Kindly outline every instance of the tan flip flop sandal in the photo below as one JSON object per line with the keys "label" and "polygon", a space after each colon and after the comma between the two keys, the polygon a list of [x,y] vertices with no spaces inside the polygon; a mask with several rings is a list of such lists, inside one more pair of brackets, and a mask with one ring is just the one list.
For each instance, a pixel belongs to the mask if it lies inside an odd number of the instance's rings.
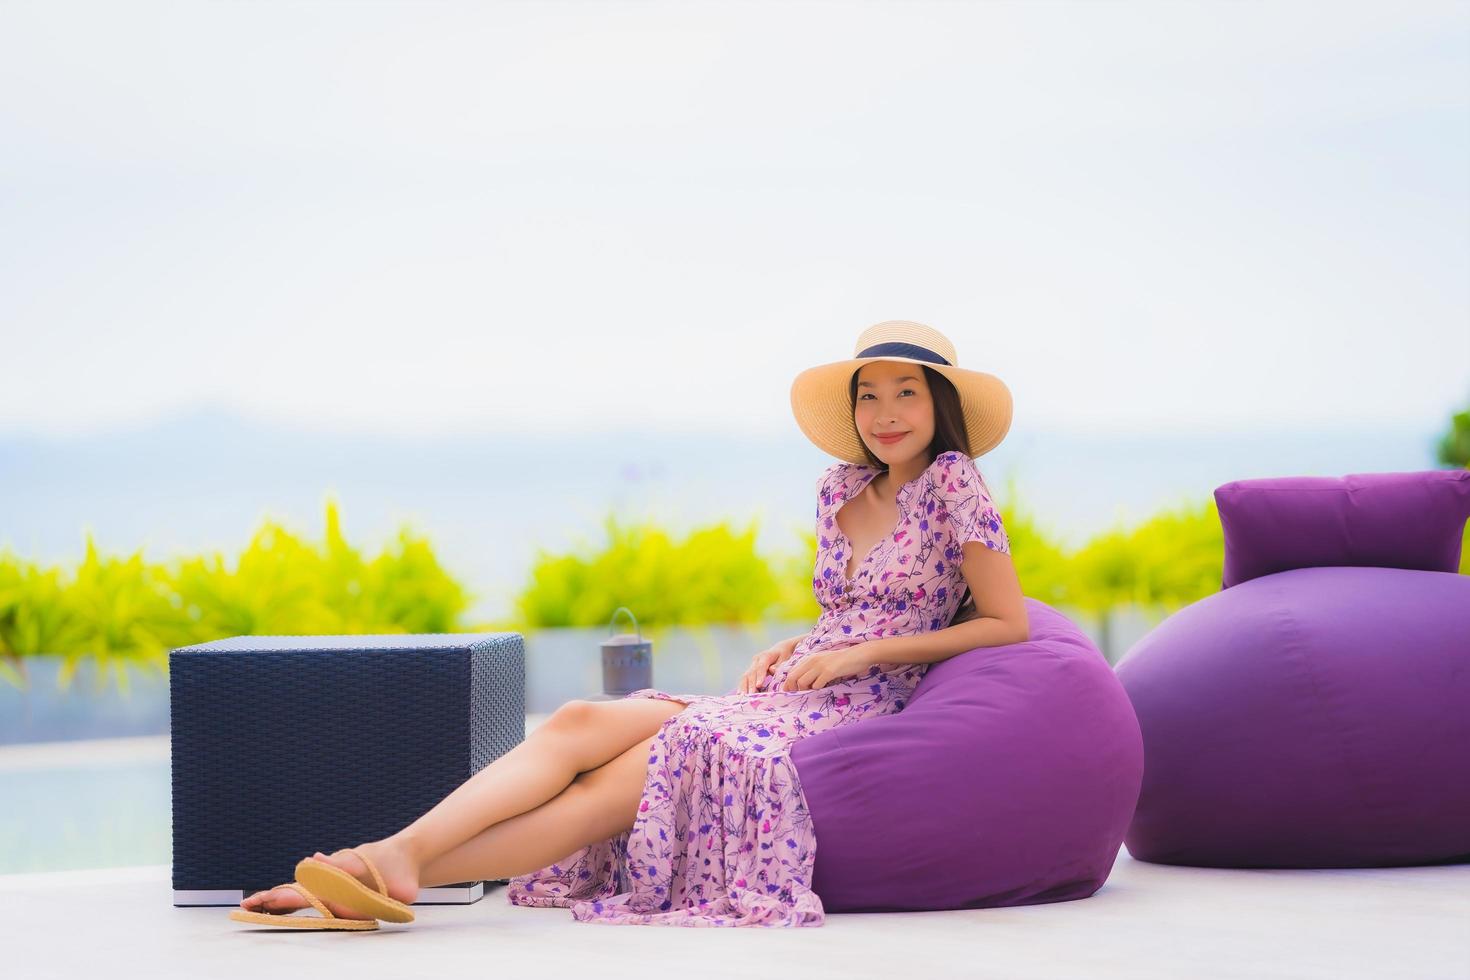
{"label": "tan flip flop sandal", "polygon": [[307,888],[298,882],[288,882],[275,888],[290,888],[298,892],[315,908],[320,912],[320,916],[302,915],[295,914],[296,910],[290,913],[265,913],[242,909],[231,910],[229,918],[238,921],[275,927],[308,930],[371,931],[380,928],[376,919],[351,919],[336,916]]}
{"label": "tan flip flop sandal", "polygon": [[310,857],[301,860],[296,867],[296,877],[326,899],[361,913],[392,922],[411,922],[416,917],[409,906],[389,896],[383,879],[374,864],[356,848],[346,848],[361,860],[370,872],[377,887],[377,891],[372,890],[354,876],[340,868]]}

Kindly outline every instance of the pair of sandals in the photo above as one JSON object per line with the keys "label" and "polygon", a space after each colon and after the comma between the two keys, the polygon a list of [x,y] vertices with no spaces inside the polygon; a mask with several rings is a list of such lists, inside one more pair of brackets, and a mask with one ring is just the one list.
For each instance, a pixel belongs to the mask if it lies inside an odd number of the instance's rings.
{"label": "pair of sandals", "polygon": [[[339,867],[311,858],[302,859],[296,866],[296,880],[275,887],[295,889],[319,912],[320,916],[257,912],[243,909],[232,910],[229,917],[233,920],[276,927],[311,930],[370,931],[379,929],[378,918],[393,922],[411,922],[416,917],[409,906],[389,896],[383,879],[374,864],[360,850],[348,848],[369,870],[376,885],[376,891]],[[369,919],[342,918],[332,913],[317,895],[353,910],[375,916]]]}

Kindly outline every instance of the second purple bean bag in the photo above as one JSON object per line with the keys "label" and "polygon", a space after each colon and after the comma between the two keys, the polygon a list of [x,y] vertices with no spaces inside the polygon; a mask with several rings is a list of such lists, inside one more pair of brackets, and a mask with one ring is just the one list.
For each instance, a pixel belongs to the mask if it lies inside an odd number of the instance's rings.
{"label": "second purple bean bag", "polygon": [[974,649],[931,665],[903,710],[795,741],[791,753],[813,821],[817,842],[813,887],[827,911],[935,910],[1037,904],[1085,898],[1099,890],[1111,871],[1136,804],[1143,776],[1142,738],[1131,705],[1107,661],[1076,624],[1044,602],[1026,599],[1031,638],[1024,643]]}
{"label": "second purple bean bag", "polygon": [[1470,508],[1470,471],[1431,471],[1234,482],[1216,490],[1226,548],[1223,590],[1176,612],[1131,648],[1115,669],[1137,712],[1148,757],[1142,793],[1124,843],[1134,858],[1168,864],[1228,867],[1365,867],[1470,861],[1470,576],[1457,574],[1461,537]]}
{"label": "second purple bean bag", "polygon": [[1132,857],[1158,863],[1227,867],[1345,867],[1417,864],[1470,856],[1470,577],[1450,573],[1365,567],[1291,569],[1247,581],[1178,611],[1135,645],[1116,667],[1141,723],[1148,757],[1143,792],[1125,842]]}

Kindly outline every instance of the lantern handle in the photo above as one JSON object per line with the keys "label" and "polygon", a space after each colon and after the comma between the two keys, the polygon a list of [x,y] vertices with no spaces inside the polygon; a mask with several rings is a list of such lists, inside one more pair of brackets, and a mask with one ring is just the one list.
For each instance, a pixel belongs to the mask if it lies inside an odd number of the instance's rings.
{"label": "lantern handle", "polygon": [[617,619],[618,613],[625,611],[633,622],[638,641],[642,642],[641,632],[636,619],[630,609],[620,606],[614,613],[612,618],[609,622],[609,635],[611,635],[611,630],[613,622]]}

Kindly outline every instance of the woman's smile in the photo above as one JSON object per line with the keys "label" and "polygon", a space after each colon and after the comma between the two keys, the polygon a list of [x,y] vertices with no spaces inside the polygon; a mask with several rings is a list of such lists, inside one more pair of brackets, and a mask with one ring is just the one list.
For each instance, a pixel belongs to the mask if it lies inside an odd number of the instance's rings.
{"label": "woman's smile", "polygon": [[908,432],[903,433],[881,434],[877,434],[876,437],[879,441],[886,445],[894,444],[907,436]]}

